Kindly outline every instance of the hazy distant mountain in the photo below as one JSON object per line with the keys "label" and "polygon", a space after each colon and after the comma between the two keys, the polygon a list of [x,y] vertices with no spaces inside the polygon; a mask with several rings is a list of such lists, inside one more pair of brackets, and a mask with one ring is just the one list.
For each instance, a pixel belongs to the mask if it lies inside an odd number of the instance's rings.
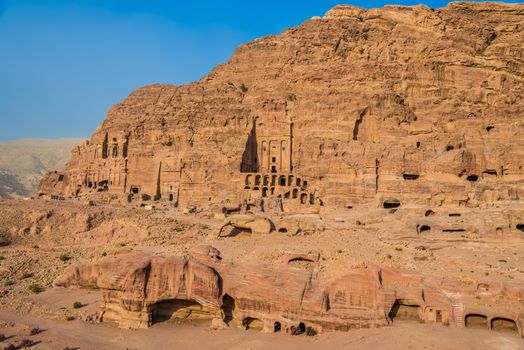
{"label": "hazy distant mountain", "polygon": [[69,159],[71,150],[76,145],[82,143],[84,139],[78,138],[65,138],[61,139],[24,139],[5,142],[0,142],[0,197],[25,197],[30,195],[35,191],[42,176],[49,171],[57,170],[61,170]]}

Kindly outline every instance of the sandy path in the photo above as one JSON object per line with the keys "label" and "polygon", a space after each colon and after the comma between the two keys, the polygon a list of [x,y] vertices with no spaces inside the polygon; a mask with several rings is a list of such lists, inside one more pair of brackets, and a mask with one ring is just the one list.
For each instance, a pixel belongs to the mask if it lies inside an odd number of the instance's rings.
{"label": "sandy path", "polygon": [[[41,334],[30,337],[22,333],[5,341],[14,343],[27,338],[40,342],[35,348],[40,349],[59,349],[66,346],[92,350],[118,349],[193,349],[242,350],[273,349],[277,350],[292,349],[308,350],[317,349],[444,349],[468,349],[519,350],[524,349],[524,341],[517,336],[483,330],[462,330],[440,326],[433,326],[414,323],[399,323],[394,326],[378,329],[368,329],[356,330],[346,333],[335,333],[312,337],[275,334],[264,334],[254,331],[245,331],[238,329],[216,330],[188,325],[178,326],[168,323],[158,324],[149,329],[133,331],[119,329],[109,324],[88,324],[81,321],[65,321],[34,318],[30,316],[23,316],[7,311],[0,311],[0,320],[45,329]],[[17,334],[16,327],[4,327],[1,331],[8,336]]]}

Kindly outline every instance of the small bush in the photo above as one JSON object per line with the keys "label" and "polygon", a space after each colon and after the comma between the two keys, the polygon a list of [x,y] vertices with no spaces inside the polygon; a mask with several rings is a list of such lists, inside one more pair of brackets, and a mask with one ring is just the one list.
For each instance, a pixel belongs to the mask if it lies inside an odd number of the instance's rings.
{"label": "small bush", "polygon": [[395,250],[397,251],[401,251],[404,250],[400,247],[395,247]]}
{"label": "small bush", "polygon": [[104,257],[107,256],[107,252],[102,252],[101,255],[102,256]]}
{"label": "small bush", "polygon": [[177,226],[173,229],[177,232],[183,232],[184,230],[185,229],[181,226]]}
{"label": "small bush", "polygon": [[64,253],[60,255],[59,258],[62,262],[66,262],[70,260],[71,258],[71,256],[66,253]]}
{"label": "small bush", "polygon": [[5,256],[1,255],[0,256],[0,261],[5,260]]}
{"label": "small bush", "polygon": [[507,263],[507,260],[504,259],[500,259],[499,262],[506,263]]}
{"label": "small bush", "polygon": [[126,243],[125,242],[121,242],[120,244],[119,242],[119,246],[124,247],[126,246]]}
{"label": "small bush", "polygon": [[317,332],[314,328],[308,326],[307,328],[306,326],[306,335],[309,336],[314,336],[318,333]]}
{"label": "small bush", "polygon": [[21,349],[30,347],[34,345],[34,343],[33,341],[28,339],[24,339],[19,343],[18,348]]}
{"label": "small bush", "polygon": [[390,258],[391,260],[392,256],[391,254],[387,254],[386,256],[389,260]]}
{"label": "small bush", "polygon": [[17,348],[16,346],[11,343],[9,344],[2,349],[6,350],[16,350]]}
{"label": "small bush", "polygon": [[4,282],[4,286],[6,287],[11,286],[15,284],[15,282],[11,280],[7,280]]}
{"label": "small bush", "polygon": [[75,317],[73,316],[66,316],[65,319],[67,321],[71,321],[75,320]]}
{"label": "small bush", "polygon": [[205,224],[198,224],[198,228],[204,230],[208,230],[210,228],[209,225]]}
{"label": "small bush", "polygon": [[30,331],[30,334],[31,336],[36,335],[42,332],[43,330],[39,328],[35,327],[36,328],[32,328]]}
{"label": "small bush", "polygon": [[33,245],[33,249],[39,249],[39,246],[37,245]]}
{"label": "small bush", "polygon": [[73,303],[73,308],[78,309],[83,307],[84,305],[80,302],[77,301]]}
{"label": "small bush", "polygon": [[2,342],[6,340],[7,338],[5,335],[0,333],[0,342]]}
{"label": "small bush", "polygon": [[33,293],[37,294],[43,291],[44,289],[43,287],[35,283],[32,284],[28,286],[28,290],[32,292]]}
{"label": "small bush", "polygon": [[27,273],[23,273],[20,279],[27,279],[33,277],[33,273],[29,273],[25,272]]}

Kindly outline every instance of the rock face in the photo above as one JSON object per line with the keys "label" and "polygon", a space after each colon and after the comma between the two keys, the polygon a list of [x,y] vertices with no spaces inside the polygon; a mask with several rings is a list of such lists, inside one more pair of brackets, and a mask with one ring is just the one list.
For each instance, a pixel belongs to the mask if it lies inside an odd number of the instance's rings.
{"label": "rock face", "polygon": [[117,321],[122,326],[133,328],[145,328],[152,324],[153,317],[162,318],[166,312],[170,311],[178,315],[183,314],[185,318],[198,316],[205,318],[220,317],[219,306],[220,287],[218,274],[210,267],[201,264],[193,260],[175,257],[161,257],[132,256],[92,265],[72,267],[54,283],[58,286],[78,285],[78,286],[102,289],[105,306],[103,319]]}
{"label": "rock face", "polygon": [[[310,333],[384,326],[396,319],[414,319],[428,323],[437,323],[460,327],[471,326],[472,322],[480,322],[491,328],[502,326],[513,329],[523,335],[524,315],[518,308],[524,293],[524,285],[514,284],[462,283],[389,269],[373,267],[352,269],[342,276],[333,280],[327,280],[310,271],[291,266],[285,260],[277,269],[263,265],[223,263],[219,251],[211,246],[194,248],[191,257],[130,255],[106,259],[101,262],[72,266],[54,282],[56,286],[76,286],[102,289],[104,303],[102,320],[111,320],[126,328],[145,328],[157,322],[173,318],[177,319],[205,321],[214,326],[224,324],[259,329],[267,332]],[[492,301],[505,295],[503,305]]]}
{"label": "rock face", "polygon": [[323,208],[342,208],[367,203],[392,207],[407,204],[480,206],[523,198],[522,177],[524,173],[524,130],[522,118],[524,107],[524,18],[522,5],[495,3],[452,3],[443,9],[391,6],[369,10],[351,6],[337,6],[320,18],[312,19],[277,36],[267,36],[240,46],[227,64],[218,66],[200,81],[180,86],[156,84],[139,89],[111,108],[104,122],[84,144],[73,149],[70,162],[61,174],[50,174],[40,183],[41,195],[77,196],[119,198],[123,200],[162,200],[181,206],[193,205],[202,207],[243,206],[279,211],[317,211]]}

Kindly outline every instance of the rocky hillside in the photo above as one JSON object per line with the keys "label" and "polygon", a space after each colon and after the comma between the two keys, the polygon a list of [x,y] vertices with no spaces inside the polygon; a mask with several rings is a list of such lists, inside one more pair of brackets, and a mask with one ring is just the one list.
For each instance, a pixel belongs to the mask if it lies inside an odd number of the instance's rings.
{"label": "rocky hillside", "polygon": [[198,82],[179,86],[157,84],[139,89],[111,108],[106,119],[89,141],[73,152],[71,163],[62,175],[54,174],[43,182],[40,193],[59,193],[71,196],[107,191],[113,194],[131,194],[142,198],[171,200],[180,205],[236,205],[240,202],[259,203],[261,198],[267,203],[297,199],[308,204],[345,208],[376,201],[392,207],[407,203],[435,205],[447,204],[476,206],[501,200],[517,200],[524,195],[521,180],[524,175],[524,120],[524,6],[515,3],[451,3],[444,8],[390,6],[368,10],[353,6],[341,5],[279,35],[266,36],[240,46],[225,65],[220,65]]}
{"label": "rocky hillside", "polygon": [[0,197],[24,197],[29,195],[34,192],[43,175],[50,171],[61,170],[69,159],[71,150],[73,146],[81,143],[83,139],[73,138],[65,138],[63,139],[28,139],[5,142],[0,142]]}

